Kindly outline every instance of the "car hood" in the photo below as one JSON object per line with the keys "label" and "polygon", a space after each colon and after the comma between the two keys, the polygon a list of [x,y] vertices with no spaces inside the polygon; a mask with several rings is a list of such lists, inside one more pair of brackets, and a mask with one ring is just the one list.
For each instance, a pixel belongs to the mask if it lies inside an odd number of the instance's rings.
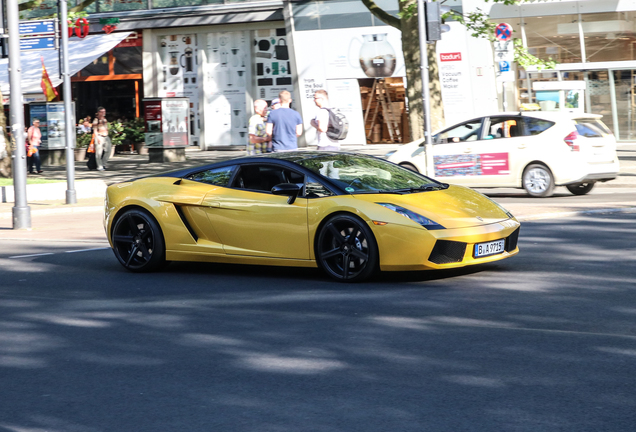
{"label": "car hood", "polygon": [[411,193],[401,195],[395,194],[386,194],[356,195],[357,198],[376,203],[389,203],[400,206],[420,214],[436,222],[449,229],[470,227],[500,222],[510,218],[504,209],[496,203],[485,196],[466,187],[452,185],[445,190]]}

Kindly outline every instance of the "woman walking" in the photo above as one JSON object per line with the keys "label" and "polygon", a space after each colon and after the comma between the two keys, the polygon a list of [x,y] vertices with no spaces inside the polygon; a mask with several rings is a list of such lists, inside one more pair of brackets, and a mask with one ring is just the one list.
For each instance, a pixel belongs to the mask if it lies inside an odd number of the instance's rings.
{"label": "woman walking", "polygon": [[[39,148],[41,141],[42,134],[39,128],[40,124],[40,119],[34,119],[31,127],[27,131],[27,166],[30,174],[39,174],[43,172],[41,169],[41,162],[39,152]],[[36,169],[34,172],[34,164]]]}

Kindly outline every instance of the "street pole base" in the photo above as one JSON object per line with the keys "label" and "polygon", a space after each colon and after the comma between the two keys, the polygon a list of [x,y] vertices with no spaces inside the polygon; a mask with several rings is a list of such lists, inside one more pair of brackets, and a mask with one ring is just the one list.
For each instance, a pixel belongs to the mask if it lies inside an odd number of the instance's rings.
{"label": "street pole base", "polygon": [[18,229],[24,229],[31,230],[31,223],[30,206],[16,207],[15,205],[12,209],[13,221],[13,229],[17,230]]}
{"label": "street pole base", "polygon": [[76,192],[73,188],[72,190],[66,190],[66,204],[75,204],[77,203],[77,199]]}

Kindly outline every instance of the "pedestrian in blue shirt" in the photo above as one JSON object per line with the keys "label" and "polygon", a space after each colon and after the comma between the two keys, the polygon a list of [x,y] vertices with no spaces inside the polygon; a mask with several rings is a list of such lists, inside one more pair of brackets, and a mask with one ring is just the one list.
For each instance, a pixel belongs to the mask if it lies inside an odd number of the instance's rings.
{"label": "pedestrian in blue shirt", "polygon": [[274,152],[297,150],[298,147],[297,142],[297,137],[301,135],[303,131],[303,123],[300,114],[296,111],[290,108],[292,100],[290,92],[286,91],[280,91],[279,96],[282,106],[278,109],[270,111],[267,121],[266,128],[267,134],[272,137],[272,147]]}

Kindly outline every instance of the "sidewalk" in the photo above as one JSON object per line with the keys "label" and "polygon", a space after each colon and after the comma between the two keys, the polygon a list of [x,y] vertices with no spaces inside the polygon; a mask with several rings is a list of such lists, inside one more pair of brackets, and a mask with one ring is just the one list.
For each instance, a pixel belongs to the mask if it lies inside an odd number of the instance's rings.
{"label": "sidewalk", "polygon": [[[27,196],[31,217],[32,230],[12,230],[12,222],[13,202],[0,202],[0,239],[99,241],[106,241],[102,223],[104,190],[108,185],[138,177],[244,156],[245,150],[226,150],[202,151],[197,148],[187,148],[186,153],[186,161],[173,163],[148,163],[148,155],[126,154],[119,154],[112,157],[105,172],[88,171],[85,162],[75,162],[75,187],[77,194],[77,204],[69,205],[65,204],[66,190],[66,166],[43,167],[44,172],[37,177],[60,182],[41,185],[27,185]],[[597,185],[598,190],[610,188],[624,188],[628,191],[635,191],[632,199],[601,204],[591,204],[585,208],[575,205],[556,205],[548,200],[530,200],[526,203],[505,206],[519,219],[523,220],[579,214],[583,211],[636,211],[636,144],[619,145],[618,153],[621,164],[621,175],[615,180]],[[346,151],[355,151],[380,156],[395,149],[397,145],[346,146]]]}

